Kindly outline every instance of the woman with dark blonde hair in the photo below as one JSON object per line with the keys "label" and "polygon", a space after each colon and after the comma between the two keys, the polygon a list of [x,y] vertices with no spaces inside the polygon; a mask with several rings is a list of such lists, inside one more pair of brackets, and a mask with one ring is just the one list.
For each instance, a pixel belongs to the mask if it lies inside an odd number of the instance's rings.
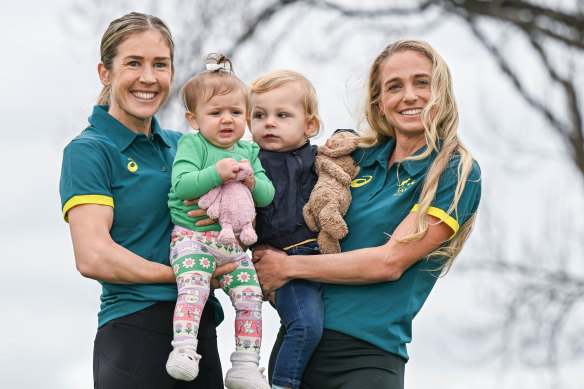
{"label": "woman with dark blonde hair", "polygon": [[[346,388],[367,387],[403,389],[405,364],[408,358],[406,344],[411,341],[412,321],[421,308],[439,276],[447,272],[469,236],[475,220],[481,192],[481,176],[479,166],[457,136],[458,113],[452,89],[451,77],[446,63],[428,43],[417,40],[402,40],[389,45],[377,56],[370,70],[365,114],[368,125],[353,156],[361,169],[351,185],[352,204],[345,218],[350,232],[341,242],[342,253],[310,256],[289,256],[270,247],[255,248],[254,255],[255,265],[266,296],[292,279],[307,279],[324,283],[325,324],[322,340],[315,352],[303,377],[302,388]],[[281,330],[276,346],[283,335]]]}
{"label": "woman with dark blonde hair", "polygon": [[[177,291],[174,274],[169,264],[169,248],[172,225],[167,205],[172,165],[181,133],[162,129],[154,116],[169,95],[174,72],[173,62],[174,46],[171,34],[166,25],[157,17],[133,12],[111,22],[101,41],[101,59],[97,71],[104,88],[89,119],[89,126],[64,149],[60,186],[63,216],[70,226],[77,269],[83,276],[99,281],[102,286],[101,302],[94,348],[94,388],[194,388],[223,388],[222,373],[218,354],[215,325],[222,320],[222,311],[215,297],[211,296],[203,312],[199,332],[199,352],[206,356],[201,362],[204,372],[193,382],[178,382],[167,374],[165,364],[171,348],[172,322]],[[232,271],[234,266],[226,265],[217,274]]]}

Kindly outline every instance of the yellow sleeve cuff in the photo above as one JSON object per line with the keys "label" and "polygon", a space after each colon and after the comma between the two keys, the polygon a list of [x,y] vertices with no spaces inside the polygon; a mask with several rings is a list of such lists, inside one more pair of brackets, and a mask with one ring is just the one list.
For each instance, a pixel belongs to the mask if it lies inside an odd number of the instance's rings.
{"label": "yellow sleeve cuff", "polygon": [[63,207],[63,216],[65,221],[68,222],[68,218],[67,214],[68,210],[69,210],[75,206],[83,204],[95,204],[111,206],[114,209],[114,202],[112,197],[101,195],[83,195],[81,196],[75,196],[68,200]]}
{"label": "yellow sleeve cuff", "polygon": [[[448,225],[453,231],[453,234],[449,237],[452,238],[456,234],[459,229],[459,224],[456,219],[453,218],[441,209],[434,207],[429,207],[427,212],[428,214],[437,218]],[[416,204],[410,212],[418,212],[418,204]]]}

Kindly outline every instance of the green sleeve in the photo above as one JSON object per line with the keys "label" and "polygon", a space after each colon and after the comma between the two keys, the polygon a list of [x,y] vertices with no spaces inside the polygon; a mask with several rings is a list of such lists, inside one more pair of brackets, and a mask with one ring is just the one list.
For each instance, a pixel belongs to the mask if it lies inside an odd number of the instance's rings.
{"label": "green sleeve", "polygon": [[270,204],[274,198],[275,190],[273,185],[265,173],[265,172],[258,157],[259,147],[257,144],[253,143],[251,146],[250,158],[249,160],[254,171],[255,181],[255,186],[251,193],[257,207],[264,207]]}
{"label": "green sleeve", "polygon": [[203,165],[207,151],[205,146],[196,134],[189,133],[181,137],[178,142],[177,151],[173,165],[172,174],[172,190],[175,196],[183,200],[188,200],[197,198],[205,194],[213,188],[222,184],[222,181],[217,171],[215,164],[208,166]]}

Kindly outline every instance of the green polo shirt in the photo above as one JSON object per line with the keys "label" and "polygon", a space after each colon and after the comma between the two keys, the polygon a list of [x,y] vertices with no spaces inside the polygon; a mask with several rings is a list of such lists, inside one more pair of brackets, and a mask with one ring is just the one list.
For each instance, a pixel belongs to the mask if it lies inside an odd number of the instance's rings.
{"label": "green polo shirt", "polygon": [[[430,271],[440,266],[436,261],[420,260],[411,267],[396,281],[367,285],[352,286],[327,284],[323,287],[325,310],[325,328],[344,333],[363,340],[408,360],[406,345],[412,338],[412,320],[421,308],[435,283],[440,272]],[[347,251],[383,245],[399,224],[410,212],[415,211],[427,171],[435,157],[435,152],[424,160],[395,163],[387,170],[389,157],[395,145],[394,140],[371,148],[359,149],[353,155],[361,170],[351,185],[352,203],[345,217],[350,232],[341,242],[342,251]],[[453,200],[458,177],[457,168],[460,157],[454,156],[440,178],[436,196],[428,213],[441,219],[449,225],[456,233],[461,225],[476,211],[480,200],[481,188],[480,168],[475,161],[458,204],[458,213],[446,214]],[[420,154],[424,148],[414,154]]]}
{"label": "green polo shirt", "polygon": [[[90,125],[64,149],[60,185],[62,211],[66,222],[68,210],[77,205],[90,203],[111,206],[114,210],[114,218],[110,233],[114,241],[134,253],[151,261],[169,265],[169,248],[172,225],[167,205],[167,198],[171,182],[171,169],[181,132],[160,129],[156,118],[152,119],[152,135],[137,134],[124,126],[107,112],[109,106],[95,106],[92,114],[89,118]],[[98,327],[109,321],[141,310],[160,301],[176,301],[177,289],[175,284],[147,284],[125,285],[100,282],[102,286],[101,307],[98,317]],[[214,297],[209,300],[215,303],[218,323],[222,320],[223,314],[218,301]]]}

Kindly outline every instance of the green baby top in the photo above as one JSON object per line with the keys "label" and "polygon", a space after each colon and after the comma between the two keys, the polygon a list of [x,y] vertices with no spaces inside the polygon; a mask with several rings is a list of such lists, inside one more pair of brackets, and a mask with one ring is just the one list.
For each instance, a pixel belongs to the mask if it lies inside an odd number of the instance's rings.
{"label": "green baby top", "polygon": [[195,218],[188,217],[187,212],[192,209],[199,209],[198,205],[186,207],[182,201],[198,198],[217,186],[223,184],[215,165],[220,160],[226,158],[233,158],[239,162],[243,159],[248,159],[254,171],[255,181],[255,186],[251,193],[257,207],[267,206],[273,199],[275,191],[271,182],[267,177],[258,157],[259,148],[257,144],[244,141],[239,141],[235,143],[232,150],[221,149],[211,144],[199,133],[185,134],[178,142],[178,149],[174,160],[172,172],[172,187],[168,196],[168,205],[173,223],[182,227],[197,231],[221,231],[219,223],[200,227],[196,226],[195,222],[207,216]]}

